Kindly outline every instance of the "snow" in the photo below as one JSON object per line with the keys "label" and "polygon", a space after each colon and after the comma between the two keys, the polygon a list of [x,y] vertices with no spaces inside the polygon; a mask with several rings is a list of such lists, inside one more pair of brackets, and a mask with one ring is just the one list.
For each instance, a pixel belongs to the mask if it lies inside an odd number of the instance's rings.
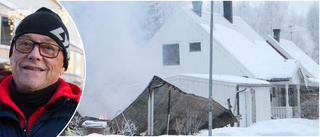
{"label": "snow", "polygon": [[101,121],[92,121],[89,120],[85,121],[82,125],[82,126],[87,127],[99,127],[103,128],[107,127],[107,122]]}
{"label": "snow", "polygon": [[[260,40],[252,39],[243,34],[222,25],[216,24],[215,27],[217,30],[214,36],[217,42],[219,42],[227,50],[233,55],[235,59],[239,60],[243,66],[251,72],[255,77],[263,79],[281,78],[285,78],[292,77],[292,70],[294,63],[285,62],[283,58],[277,53],[265,42]],[[251,36],[252,34],[246,34]],[[232,37],[232,40],[228,39]],[[225,37],[227,35],[230,37]]]}
{"label": "snow", "polygon": [[314,61],[306,54],[296,45],[291,41],[283,39],[280,39],[280,46],[285,50],[295,59],[299,59],[304,68],[312,74],[315,78],[319,78],[319,65]]}
{"label": "snow", "polygon": [[[213,81],[219,81],[231,83],[242,84],[255,84],[268,85],[272,85],[269,82],[262,80],[255,79],[251,78],[247,78],[238,76],[228,75],[214,74],[212,77]],[[200,78],[205,79],[209,79],[209,75],[205,74],[179,74],[183,76],[184,76]]]}
{"label": "snow", "polygon": [[[212,135],[215,136],[319,136],[319,120],[297,119],[278,119],[276,120],[272,120],[256,123],[256,124],[246,128],[234,127],[227,127],[223,128],[215,129],[212,130]],[[208,130],[202,130],[204,131],[200,131],[200,133],[196,136],[208,136]]]}
{"label": "snow", "polygon": [[308,82],[310,83],[319,84],[319,79],[317,78],[308,78]]}
{"label": "snow", "polygon": [[[273,119],[275,120],[271,120],[260,122],[259,122],[251,126],[246,128],[240,127],[228,127],[213,129],[212,131],[212,135],[215,136],[319,136],[319,120],[297,119]],[[202,130],[195,136],[208,136],[208,130]],[[86,136],[105,136],[98,134],[94,133],[92,134]],[[117,136],[115,135],[110,135],[113,136]],[[164,135],[162,136],[166,136],[168,135]]]}
{"label": "snow", "polygon": [[[274,78],[289,78],[293,76],[299,65],[295,60],[286,60],[267,44],[263,38],[258,34],[243,20],[239,17],[234,17],[233,24],[227,21],[222,15],[218,14],[214,14],[214,30],[213,34],[214,40],[218,43],[234,57],[234,59],[238,60],[243,66],[246,69],[256,78],[267,80]],[[208,33],[210,33],[210,17],[207,12],[203,12],[202,17],[197,16],[189,9],[184,9],[184,11]]]}

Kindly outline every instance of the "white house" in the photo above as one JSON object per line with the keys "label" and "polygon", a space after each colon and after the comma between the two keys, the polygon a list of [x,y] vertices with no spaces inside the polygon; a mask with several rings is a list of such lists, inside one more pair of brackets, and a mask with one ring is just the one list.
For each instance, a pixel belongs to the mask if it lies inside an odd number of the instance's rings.
{"label": "white house", "polygon": [[0,30],[1,28],[0,35],[1,36],[0,43],[0,56],[9,60],[9,55],[10,41],[12,37],[13,32],[18,23],[25,17],[30,14],[34,12],[41,7],[46,7],[51,9],[60,15],[67,28],[69,32],[70,38],[70,57],[68,69],[61,77],[67,81],[78,85],[83,90],[85,75],[85,63],[84,50],[80,36],[78,31],[70,16],[68,14],[59,3],[55,0],[26,0],[22,1],[18,0],[0,0],[0,19],[1,23]]}
{"label": "white house", "polygon": [[[272,91],[273,99],[272,103],[274,107],[273,111],[275,111],[279,111],[275,108],[280,108],[285,105],[286,91],[284,90],[290,91],[288,92],[289,102],[290,109],[296,108],[296,111],[290,111],[288,115],[294,115],[299,118],[300,108],[300,104],[309,99],[314,98],[318,100],[319,92],[319,65],[314,61],[306,54],[296,45],[291,41],[285,39],[281,39],[280,36],[276,35],[280,33],[275,32],[274,34],[276,38],[272,38],[271,36],[267,36],[266,39],[267,43],[279,53],[286,60],[290,59],[294,59],[300,62],[301,66],[299,69],[300,73],[292,77],[286,81],[276,81],[272,82],[274,86]],[[280,117],[285,117],[283,116],[277,116]],[[274,116],[276,113],[274,112]],[[278,30],[273,30],[276,31]]]}
{"label": "white house", "polygon": [[[239,125],[245,127],[257,122],[270,119],[271,113],[274,112],[274,116],[289,117],[294,117],[294,108],[298,105],[289,102],[299,102],[297,96],[302,88],[313,78],[318,79],[312,75],[307,75],[306,68],[299,58],[291,58],[285,59],[273,48],[244,21],[239,17],[228,16],[227,18],[220,14],[214,14],[213,21],[213,79],[213,99],[222,105],[227,108],[231,105],[235,115],[243,115]],[[180,8],[172,16],[158,31],[148,43],[144,52],[147,57],[145,59],[153,68],[157,68],[157,75],[188,93],[192,93],[208,98],[208,94],[210,35],[210,13],[203,12],[199,15],[190,8]],[[273,104],[274,93],[283,95],[281,101],[285,104]],[[232,6],[228,10],[232,12]],[[295,95],[291,97],[291,91]],[[237,112],[237,107],[238,105],[239,111]],[[275,109],[279,110],[277,111],[271,111]]]}

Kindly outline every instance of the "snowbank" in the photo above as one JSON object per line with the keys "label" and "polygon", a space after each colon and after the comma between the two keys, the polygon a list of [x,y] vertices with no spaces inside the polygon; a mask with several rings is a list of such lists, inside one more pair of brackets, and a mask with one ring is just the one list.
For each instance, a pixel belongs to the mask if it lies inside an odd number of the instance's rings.
{"label": "snowbank", "polygon": [[[228,127],[216,129],[212,130],[212,135],[215,136],[319,136],[319,120],[297,119],[275,119],[277,120],[272,120],[261,122],[258,123],[246,128],[236,127]],[[208,136],[208,130],[201,130],[197,136]],[[87,136],[102,136],[104,135],[94,134],[90,135]],[[110,135],[113,136],[119,136],[117,135]],[[162,136],[166,136],[168,135],[164,135]]]}
{"label": "snowbank", "polygon": [[[271,120],[262,122],[260,122],[247,128],[233,127],[228,127],[216,129],[212,130],[212,135],[215,136],[319,136],[319,120],[297,119],[279,119],[275,120]],[[202,130],[204,131],[200,131],[200,133],[196,136],[208,136],[208,130]]]}

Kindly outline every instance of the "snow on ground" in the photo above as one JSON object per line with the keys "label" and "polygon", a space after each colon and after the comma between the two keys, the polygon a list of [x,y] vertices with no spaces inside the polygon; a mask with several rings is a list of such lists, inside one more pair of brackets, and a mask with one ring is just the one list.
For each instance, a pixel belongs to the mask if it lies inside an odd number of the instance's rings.
{"label": "snow on ground", "polygon": [[[275,120],[271,120],[262,122],[259,122],[251,126],[246,128],[236,127],[227,127],[223,128],[215,129],[212,130],[212,135],[215,136],[319,136],[319,120],[297,119],[279,119]],[[200,131],[200,133],[196,136],[208,136],[208,130],[202,130],[204,131]]]}
{"label": "snow on ground", "polygon": [[[275,119],[277,120],[272,120],[261,122],[259,122],[251,126],[246,128],[238,127],[227,127],[215,129],[212,130],[212,135],[215,136],[319,136],[319,120],[297,119]],[[199,136],[208,136],[208,130],[202,130],[196,135]],[[100,137],[104,135],[94,134],[96,133],[87,136],[98,136]],[[115,135],[110,135],[113,136],[117,136]],[[168,135],[163,135],[166,136]]]}

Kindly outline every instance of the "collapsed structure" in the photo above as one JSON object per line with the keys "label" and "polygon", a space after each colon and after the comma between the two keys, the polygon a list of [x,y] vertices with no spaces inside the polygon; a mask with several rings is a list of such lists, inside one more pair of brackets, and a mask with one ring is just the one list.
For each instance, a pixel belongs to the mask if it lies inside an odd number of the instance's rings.
{"label": "collapsed structure", "polygon": [[[173,135],[186,134],[191,134],[200,130],[208,128],[208,110],[209,100],[206,98],[184,92],[178,88],[156,76],[154,76],[152,80],[149,84],[147,88],[141,93],[133,103],[129,106],[119,115],[112,120],[111,125],[113,132],[117,132],[121,130],[126,130],[132,134],[140,134],[146,132],[148,128],[148,98],[153,89],[154,95],[154,126],[153,135],[159,135],[168,134]],[[212,117],[213,121],[212,127],[214,128],[223,127],[229,124],[236,122],[236,118],[231,111],[225,108],[215,101],[213,100],[210,105],[212,105],[213,110]],[[121,126],[122,123],[128,126]],[[154,85],[158,85],[157,89]],[[122,128],[126,127],[126,129]]]}

